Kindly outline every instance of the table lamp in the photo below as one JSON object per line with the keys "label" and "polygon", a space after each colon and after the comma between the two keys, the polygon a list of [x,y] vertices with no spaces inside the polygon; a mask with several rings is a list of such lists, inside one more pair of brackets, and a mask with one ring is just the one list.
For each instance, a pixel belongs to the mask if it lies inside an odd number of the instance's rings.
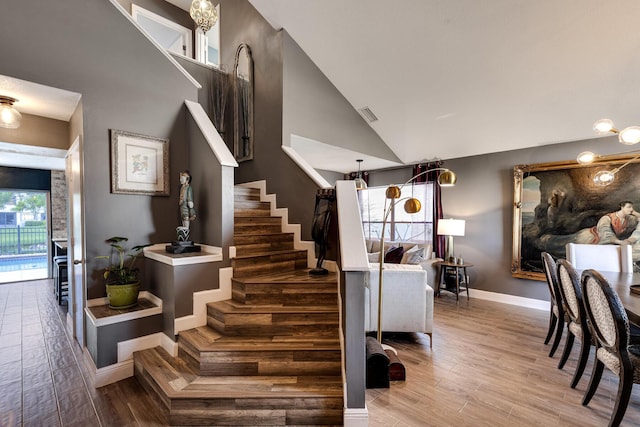
{"label": "table lamp", "polygon": [[437,234],[447,236],[447,241],[445,255],[445,260],[451,262],[455,262],[455,256],[453,240],[453,236],[464,236],[465,232],[465,220],[449,219],[439,219],[437,226]]}

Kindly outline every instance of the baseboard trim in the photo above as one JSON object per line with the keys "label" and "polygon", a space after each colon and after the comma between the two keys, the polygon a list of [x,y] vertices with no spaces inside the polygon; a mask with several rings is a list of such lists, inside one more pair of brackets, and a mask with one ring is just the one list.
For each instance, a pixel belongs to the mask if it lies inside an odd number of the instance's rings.
{"label": "baseboard trim", "polygon": [[343,422],[345,427],[368,427],[368,411],[366,407],[364,408],[345,408],[343,415]]}
{"label": "baseboard trim", "polygon": [[83,350],[85,360],[86,360],[90,367],[90,372],[95,388],[99,388],[122,380],[134,376],[134,364],[132,360],[121,362],[98,369],[93,360],[86,347]]}
{"label": "baseboard trim", "polygon": [[[471,288],[469,291],[470,298],[482,299],[507,304],[536,309],[544,311],[548,311],[550,306],[548,301],[516,296],[480,290]],[[465,298],[463,293],[461,297]]]}
{"label": "baseboard trim", "polygon": [[207,303],[225,300],[232,298],[231,280],[233,273],[232,267],[219,268],[219,288],[215,289],[197,292],[193,294],[193,314],[174,319],[174,333],[177,334],[182,331],[206,325],[207,323]]}
{"label": "baseboard trim", "polygon": [[117,359],[118,363],[124,362],[133,358],[133,354],[135,351],[139,351],[160,346],[168,352],[171,355],[175,357],[178,353],[178,344],[165,334],[161,332],[157,333],[119,342],[117,344]]}

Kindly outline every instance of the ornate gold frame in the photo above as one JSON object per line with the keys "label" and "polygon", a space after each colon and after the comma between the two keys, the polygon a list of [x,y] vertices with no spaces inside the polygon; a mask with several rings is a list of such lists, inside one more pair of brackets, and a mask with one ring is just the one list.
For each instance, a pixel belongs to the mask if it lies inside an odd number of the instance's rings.
{"label": "ornate gold frame", "polygon": [[[514,184],[513,211],[513,232],[511,272],[513,277],[542,281],[547,280],[543,272],[529,269],[522,265],[523,213],[523,181],[528,175],[541,172],[552,171],[566,172],[567,175],[576,175],[570,170],[583,169],[580,174],[582,178],[581,184],[588,185],[594,174],[598,171],[606,169],[610,170],[634,158],[634,155],[614,155],[600,157],[591,165],[581,165],[575,161],[567,161],[553,162],[525,165],[527,164],[516,165],[513,170]],[[621,171],[612,185],[608,187],[595,187],[587,189],[595,196],[606,193],[619,192],[623,193],[637,204],[640,211],[640,182],[633,182],[635,177],[640,175],[640,160],[635,160]]]}

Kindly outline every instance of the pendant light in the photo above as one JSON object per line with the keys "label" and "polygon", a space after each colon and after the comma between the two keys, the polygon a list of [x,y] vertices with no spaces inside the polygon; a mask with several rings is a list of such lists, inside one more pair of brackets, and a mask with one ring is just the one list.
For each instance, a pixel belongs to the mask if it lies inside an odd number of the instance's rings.
{"label": "pendant light", "polygon": [[20,126],[22,115],[12,106],[17,100],[14,98],[0,95],[0,127],[11,129],[15,129]]}
{"label": "pendant light", "polygon": [[359,162],[358,163],[358,171],[357,176],[355,179],[356,190],[362,190],[367,189],[367,184],[363,178],[362,178],[360,166],[363,161],[362,159],[359,159],[355,161]]}
{"label": "pendant light", "polygon": [[190,9],[190,15],[198,27],[202,28],[203,32],[205,33],[216,24],[218,17],[216,8],[212,4],[210,0],[193,0]]}

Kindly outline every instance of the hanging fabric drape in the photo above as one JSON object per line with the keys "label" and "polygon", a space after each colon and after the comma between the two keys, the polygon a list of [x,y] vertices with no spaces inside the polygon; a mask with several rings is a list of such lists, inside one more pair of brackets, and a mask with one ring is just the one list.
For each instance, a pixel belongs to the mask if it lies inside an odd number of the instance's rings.
{"label": "hanging fabric drape", "polygon": [[[441,236],[437,235],[437,230],[438,220],[443,218],[443,213],[441,197],[441,187],[437,184],[439,175],[443,171],[437,170],[426,173],[418,178],[413,182],[420,183],[429,182],[433,183],[433,209],[432,216],[433,220],[432,231],[432,240],[433,250],[436,254],[436,256],[441,258],[444,256],[445,244],[445,236]],[[441,168],[444,163],[440,161],[418,164],[413,166],[413,177],[425,171],[436,168]]]}

